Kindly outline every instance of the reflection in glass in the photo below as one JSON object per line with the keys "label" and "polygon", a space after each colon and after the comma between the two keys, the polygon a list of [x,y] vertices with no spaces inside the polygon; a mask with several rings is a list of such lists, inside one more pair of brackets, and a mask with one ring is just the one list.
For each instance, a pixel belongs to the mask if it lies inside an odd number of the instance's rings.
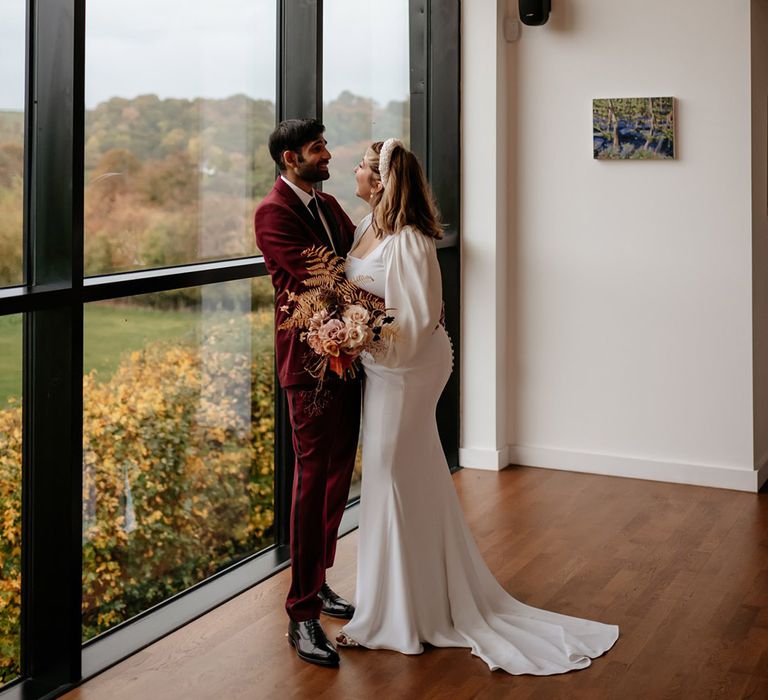
{"label": "reflection in glass", "polygon": [[274,496],[273,479],[274,414],[273,317],[271,284],[264,277],[87,305],[85,313],[83,512],[83,635],[86,640],[139,613],[249,555],[273,543]]}
{"label": "reflection in glass", "polygon": [[25,72],[25,13],[26,3],[21,0],[9,0],[0,4],[0,287],[21,284],[23,280],[23,179]]}
{"label": "reflection in glass", "polygon": [[85,268],[88,275],[132,269],[169,266],[205,260],[239,257],[256,253],[252,224],[253,210],[274,183],[274,168],[265,142],[275,123],[276,3],[272,0],[220,0],[214,3],[159,3],[148,0],[123,3],[112,0],[95,0],[87,5],[85,170]]}
{"label": "reflection in glass", "polygon": [[21,401],[22,383],[22,315],[0,316],[0,685],[20,675],[21,551],[21,484],[22,428]]}
{"label": "reflection in glass", "polygon": [[[323,190],[334,195],[356,224],[370,211],[367,204],[354,196],[355,186],[353,172],[368,146],[375,141],[397,136],[408,146],[410,139],[409,54],[408,0],[396,0],[386,4],[386,11],[382,11],[382,4],[373,0],[335,0],[323,4],[323,71],[324,101],[323,116],[329,148],[332,154],[331,179],[323,183]],[[350,500],[360,495],[361,455],[359,450],[350,492]]]}
{"label": "reflection in glass", "polygon": [[396,137],[408,144],[410,140],[410,116],[408,0],[394,0],[386,4],[386,11],[382,11],[382,4],[373,0],[336,0],[323,4],[323,76],[324,96],[323,119],[331,153],[331,179],[323,184],[324,191],[334,194],[356,224],[368,211],[367,205],[353,195],[355,190],[353,170],[372,141]]}

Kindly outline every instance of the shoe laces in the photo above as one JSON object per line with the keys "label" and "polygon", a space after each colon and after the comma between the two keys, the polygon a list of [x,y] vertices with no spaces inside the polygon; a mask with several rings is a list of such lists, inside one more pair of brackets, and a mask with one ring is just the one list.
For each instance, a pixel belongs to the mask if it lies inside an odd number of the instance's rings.
{"label": "shoe laces", "polygon": [[335,602],[339,596],[333,592],[330,588],[327,583],[324,583],[321,588],[321,595],[326,598],[330,600]]}
{"label": "shoe laces", "polygon": [[307,621],[306,626],[307,631],[309,635],[311,641],[315,644],[317,644],[318,639],[321,639],[325,638],[325,635],[319,620],[317,619],[312,619]]}

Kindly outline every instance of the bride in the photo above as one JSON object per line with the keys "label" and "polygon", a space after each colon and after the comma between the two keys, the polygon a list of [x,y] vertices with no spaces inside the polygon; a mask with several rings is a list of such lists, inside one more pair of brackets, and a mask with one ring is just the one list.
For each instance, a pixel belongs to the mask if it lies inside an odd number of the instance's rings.
{"label": "bride", "polygon": [[443,234],[419,161],[399,140],[391,139],[371,145],[355,171],[357,195],[370,203],[372,211],[359,224],[347,262],[347,276],[368,291],[383,298],[398,327],[398,340],[380,356],[364,358],[363,469],[355,614],[336,639],[339,645],[394,650],[407,654],[421,654],[424,642],[439,647],[468,647],[493,670],[502,669],[512,674],[550,675],[582,668],[612,647],[618,636],[618,627],[537,609],[519,602],[504,591],[487,568],[465,522],[438,436],[435,407],[452,369],[452,347],[441,322],[442,287],[435,242]]}

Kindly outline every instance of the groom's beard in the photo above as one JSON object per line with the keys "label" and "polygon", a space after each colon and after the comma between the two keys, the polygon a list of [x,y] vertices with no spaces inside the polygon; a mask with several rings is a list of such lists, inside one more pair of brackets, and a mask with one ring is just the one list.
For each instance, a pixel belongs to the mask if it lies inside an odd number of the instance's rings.
{"label": "groom's beard", "polygon": [[321,168],[320,165],[325,165],[327,168],[328,162],[326,161],[321,161],[320,163],[312,164],[308,163],[304,160],[300,158],[296,174],[304,181],[313,183],[329,179],[330,175],[329,170]]}

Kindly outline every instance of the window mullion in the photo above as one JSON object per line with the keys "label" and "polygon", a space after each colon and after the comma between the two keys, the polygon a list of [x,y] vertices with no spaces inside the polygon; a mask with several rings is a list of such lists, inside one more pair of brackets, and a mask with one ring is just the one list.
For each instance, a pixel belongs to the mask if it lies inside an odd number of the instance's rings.
{"label": "window mullion", "polygon": [[30,289],[51,285],[67,287],[73,292],[68,304],[26,312],[24,331],[24,400],[22,602],[22,670],[35,687],[35,696],[78,681],[81,667],[81,515],[82,407],[82,307],[78,292],[82,288],[83,86],[84,0],[49,0],[39,12],[33,2],[27,99],[30,116],[27,144],[32,156],[28,159],[26,237],[27,283]]}
{"label": "window mullion", "polygon": [[280,0],[280,10],[279,15],[281,19],[279,50],[279,76],[277,115],[278,121],[290,118],[322,118],[322,112],[322,0],[307,0],[303,2],[295,2],[291,0]]}
{"label": "window mullion", "polygon": [[428,36],[429,24],[429,0],[410,0],[409,9],[409,40],[411,128],[410,140],[411,149],[424,165],[428,175],[429,173],[428,108],[428,93],[427,89],[429,70]]}

